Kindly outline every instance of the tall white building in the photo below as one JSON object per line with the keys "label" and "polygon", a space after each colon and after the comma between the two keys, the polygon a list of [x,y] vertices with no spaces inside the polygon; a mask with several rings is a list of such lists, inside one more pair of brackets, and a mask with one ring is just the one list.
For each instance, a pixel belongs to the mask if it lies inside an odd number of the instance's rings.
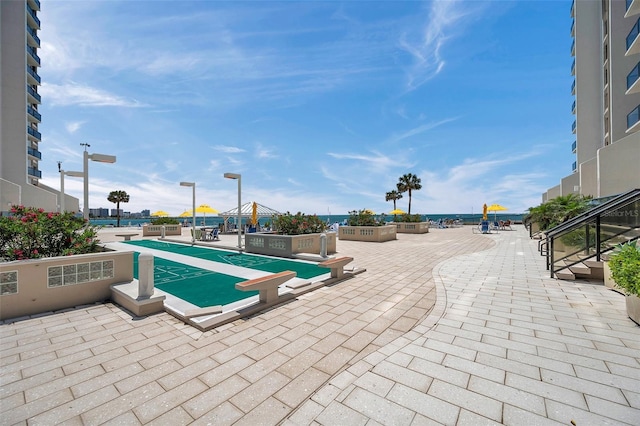
{"label": "tall white building", "polygon": [[[39,183],[42,176],[39,166],[42,157],[39,146],[43,140],[38,128],[42,118],[39,109],[41,97],[38,91],[41,81],[38,71],[41,61],[38,55],[40,44],[38,33],[41,24],[37,14],[40,9],[40,0],[0,0],[0,7],[0,191],[0,212],[7,211],[14,204],[43,208],[47,211],[57,211],[60,204],[59,191]],[[79,211],[79,200],[73,197],[65,196],[65,211]]]}
{"label": "tall white building", "polygon": [[575,98],[571,110],[575,117],[572,128],[575,139],[571,148],[575,156],[571,174],[561,179],[561,183],[543,194],[543,201],[562,195],[573,193],[603,197],[617,194],[635,188],[640,188],[640,0],[573,0],[570,11],[573,22],[570,30],[573,40],[570,54],[575,58],[570,71],[574,78],[571,90]]}

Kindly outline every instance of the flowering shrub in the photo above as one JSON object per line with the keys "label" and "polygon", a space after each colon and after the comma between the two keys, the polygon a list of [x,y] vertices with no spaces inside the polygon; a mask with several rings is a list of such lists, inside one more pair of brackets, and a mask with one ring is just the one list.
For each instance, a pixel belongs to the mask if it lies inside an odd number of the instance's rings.
{"label": "flowering shrub", "polygon": [[62,214],[46,212],[42,209],[14,205],[11,209],[11,216],[5,217],[0,217],[0,260],[8,261],[98,252],[97,239],[97,230],[92,226],[86,226],[84,218],[77,218],[71,213]]}
{"label": "flowering shrub", "polygon": [[295,235],[316,233],[320,233],[325,231],[327,227],[326,223],[321,220],[317,215],[306,215],[299,212],[294,215],[288,212],[284,214],[273,216],[273,226],[276,231],[284,235]]}
{"label": "flowering shrub", "polygon": [[366,210],[352,211],[349,212],[349,217],[347,220],[347,226],[382,226],[386,224],[384,213],[378,219],[370,210],[364,209]]}

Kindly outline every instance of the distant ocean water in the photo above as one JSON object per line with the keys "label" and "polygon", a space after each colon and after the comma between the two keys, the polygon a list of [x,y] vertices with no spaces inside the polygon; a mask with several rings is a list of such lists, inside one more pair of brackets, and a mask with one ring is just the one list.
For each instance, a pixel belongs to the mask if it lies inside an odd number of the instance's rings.
{"label": "distant ocean water", "polygon": [[[460,219],[466,224],[477,224],[481,219],[481,213],[479,214],[428,214],[422,215],[423,220],[430,220],[437,221],[440,219]],[[120,218],[120,227],[137,227],[151,222],[154,218]],[[524,214],[511,214],[504,212],[496,215],[490,212],[489,217],[492,221],[495,215],[496,220],[509,220],[517,222],[521,222]],[[215,226],[223,223],[223,217],[211,216],[206,216],[206,223],[203,223],[204,217],[197,217],[197,226],[205,225],[206,226]],[[342,222],[348,219],[349,215],[317,215],[322,219],[329,223]],[[111,219],[90,219],[91,224],[97,226],[115,226],[117,222],[115,218]],[[190,218],[178,218],[182,224],[190,224]],[[269,218],[260,218],[258,222],[262,225],[272,220]],[[388,220],[393,220],[393,215],[386,215]],[[230,219],[230,223],[235,223],[233,219]]]}

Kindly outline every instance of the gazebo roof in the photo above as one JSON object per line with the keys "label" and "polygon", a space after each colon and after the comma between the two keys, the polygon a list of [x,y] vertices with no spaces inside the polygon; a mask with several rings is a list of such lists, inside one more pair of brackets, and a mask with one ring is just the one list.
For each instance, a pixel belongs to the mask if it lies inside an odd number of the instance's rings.
{"label": "gazebo roof", "polygon": [[[280,212],[275,210],[271,208],[258,203],[257,204],[257,217],[270,217],[281,214]],[[253,202],[247,202],[241,206],[241,217],[251,217],[253,209]],[[219,212],[219,216],[226,217],[237,217],[238,213],[237,207],[230,210],[220,213]]]}

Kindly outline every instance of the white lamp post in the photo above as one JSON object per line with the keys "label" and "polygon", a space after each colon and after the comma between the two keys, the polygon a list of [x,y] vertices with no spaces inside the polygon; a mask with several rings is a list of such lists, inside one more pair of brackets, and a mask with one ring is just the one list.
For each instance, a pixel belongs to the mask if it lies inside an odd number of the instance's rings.
{"label": "white lamp post", "polygon": [[196,226],[196,183],[194,182],[180,182],[180,186],[188,187],[192,187],[192,212],[193,216],[192,221],[192,244],[195,244]]}
{"label": "white lamp post", "polygon": [[64,176],[80,177],[84,177],[84,173],[76,171],[65,171],[61,169],[59,170],[60,174],[60,212],[61,214],[65,213],[65,202],[64,181]]}
{"label": "white lamp post", "polygon": [[237,217],[238,247],[240,249],[242,249],[241,232],[241,175],[234,173],[224,173],[225,178],[233,179],[237,179],[238,183],[238,210],[237,214],[238,218]]}
{"label": "white lamp post", "polygon": [[84,143],[79,144],[85,147],[83,162],[84,186],[84,197],[83,216],[85,220],[89,221],[89,198],[88,191],[89,193],[88,178],[88,161],[90,160],[98,162],[109,163],[116,163],[116,157],[111,155],[97,154],[89,154],[86,149],[91,145]]}

